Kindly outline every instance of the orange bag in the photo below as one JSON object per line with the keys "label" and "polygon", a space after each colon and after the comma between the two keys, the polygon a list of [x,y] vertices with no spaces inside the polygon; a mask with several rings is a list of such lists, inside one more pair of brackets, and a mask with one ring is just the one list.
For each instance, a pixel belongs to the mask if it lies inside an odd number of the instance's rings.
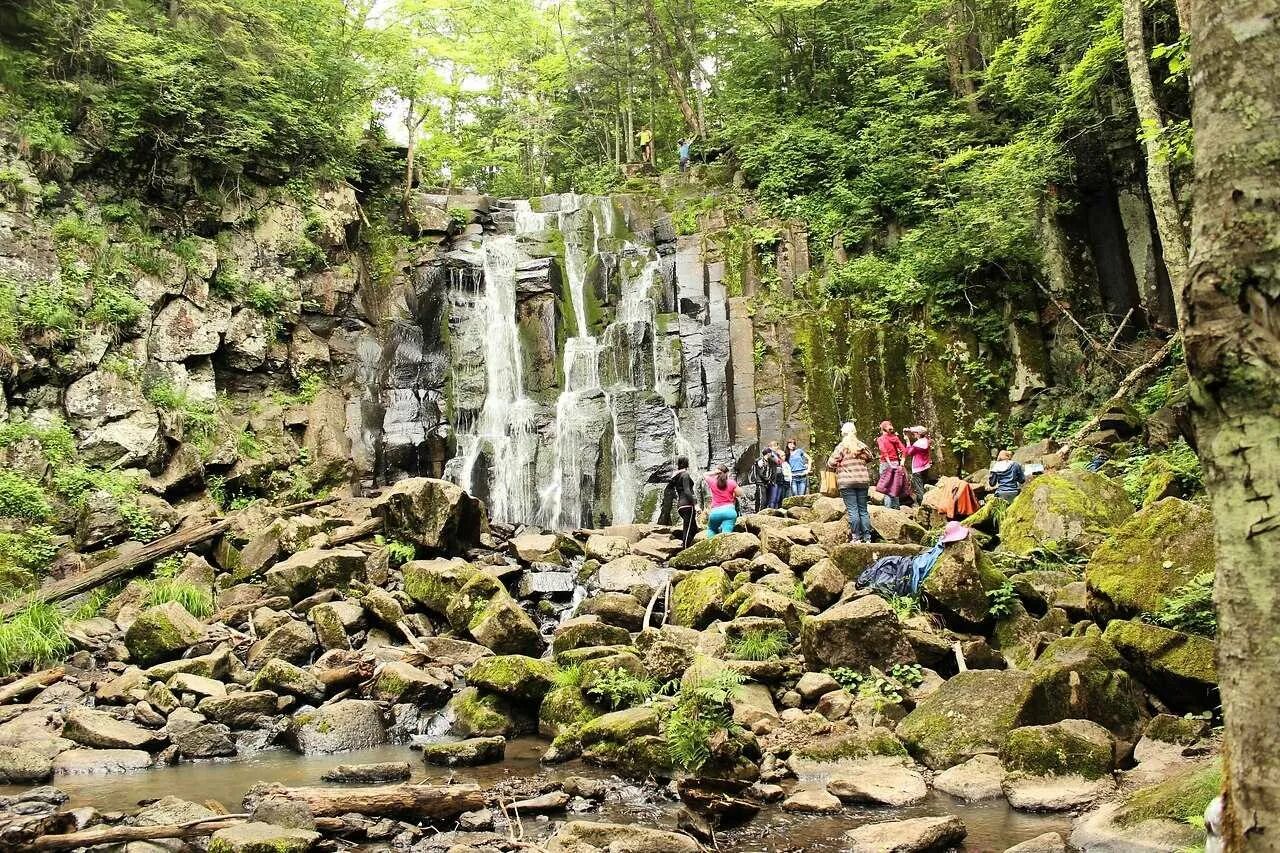
{"label": "orange bag", "polygon": [[821,472],[820,491],[823,496],[830,497],[838,497],[840,493],[835,471],[825,469]]}

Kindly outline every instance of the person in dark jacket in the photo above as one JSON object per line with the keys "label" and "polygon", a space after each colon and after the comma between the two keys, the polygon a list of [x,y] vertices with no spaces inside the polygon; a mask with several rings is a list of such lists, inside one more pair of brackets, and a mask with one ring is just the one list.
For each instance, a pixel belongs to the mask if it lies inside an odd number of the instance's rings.
{"label": "person in dark jacket", "polygon": [[696,521],[698,506],[698,500],[694,490],[695,484],[689,472],[689,460],[685,457],[678,457],[677,462],[677,470],[668,483],[664,492],[664,507],[674,503],[680,518],[681,538],[683,547],[687,548],[692,544],[698,532]]}
{"label": "person in dark jacket", "polygon": [[1021,464],[1013,460],[1012,453],[1007,450],[1001,450],[998,454],[997,459],[989,471],[988,484],[994,491],[995,496],[1011,502],[1020,492],[1026,480],[1025,473]]}

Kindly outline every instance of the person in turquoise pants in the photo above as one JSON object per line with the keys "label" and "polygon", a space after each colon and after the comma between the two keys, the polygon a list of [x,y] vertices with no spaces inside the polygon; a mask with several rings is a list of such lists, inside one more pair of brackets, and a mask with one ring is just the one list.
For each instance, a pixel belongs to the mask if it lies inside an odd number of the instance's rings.
{"label": "person in turquoise pants", "polygon": [[706,479],[706,484],[711,497],[711,508],[709,513],[707,538],[712,538],[718,533],[728,533],[733,531],[737,518],[736,499],[742,496],[740,487],[729,475],[727,466],[721,463]]}

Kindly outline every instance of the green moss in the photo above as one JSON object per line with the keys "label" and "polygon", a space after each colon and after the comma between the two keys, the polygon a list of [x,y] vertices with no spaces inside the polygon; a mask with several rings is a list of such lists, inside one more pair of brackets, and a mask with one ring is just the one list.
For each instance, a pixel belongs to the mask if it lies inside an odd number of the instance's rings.
{"label": "green moss", "polygon": [[1001,521],[1001,549],[1024,556],[1048,541],[1067,543],[1088,551],[1114,532],[1131,513],[1132,508],[1122,487],[1105,476],[1082,470],[1069,470],[1034,478],[1010,505]]}
{"label": "green moss", "polygon": [[555,683],[556,669],[552,662],[521,655],[498,655],[479,659],[466,674],[468,683],[494,693],[533,702],[540,701]]}
{"label": "green moss", "polygon": [[1212,640],[1136,621],[1117,620],[1108,624],[1103,637],[1111,643],[1141,672],[1158,674],[1203,686],[1216,685],[1218,679],[1215,656],[1215,645]]}
{"label": "green moss", "polygon": [[611,742],[599,742],[585,749],[582,757],[588,762],[612,768],[631,775],[642,776],[653,774],[669,774],[673,767],[666,743],[661,737],[654,735],[645,735],[621,743]]}
{"label": "green moss", "polygon": [[1213,573],[1215,565],[1212,512],[1194,504],[1174,498],[1167,498],[1136,513],[1093,553],[1085,570],[1085,577],[1090,591],[1091,603],[1102,615],[1110,617],[1158,612],[1170,595],[1202,573]]}
{"label": "green moss", "polygon": [[566,732],[572,732],[575,741],[578,737],[578,731],[582,725],[599,716],[601,712],[588,700],[580,689],[576,687],[565,686],[556,688],[547,693],[540,706],[538,718],[538,731],[544,737],[556,739]]}
{"label": "green moss", "polygon": [[438,614],[445,615],[451,602],[469,580],[477,573],[477,569],[467,564],[425,561],[406,563],[403,568],[405,591],[412,599]]}
{"label": "green moss", "polygon": [[939,689],[919,703],[897,726],[896,733],[906,744],[909,751],[931,769],[940,770],[961,762],[976,754],[993,752],[999,749],[1009,731],[1024,723],[1034,684],[1030,674],[1015,670],[972,670],[960,673],[945,682]]}
{"label": "green moss", "polygon": [[601,655],[593,652],[581,652],[576,655],[566,654],[572,651],[589,647],[610,647],[630,645],[631,640],[630,635],[625,629],[601,622],[576,622],[558,630],[553,640],[552,648],[557,662],[563,665],[571,665]]}
{"label": "green moss", "polygon": [[1113,762],[1113,747],[1109,741],[1104,743],[1084,736],[1064,724],[1019,728],[1010,732],[1000,752],[1001,761],[1006,769],[1023,771],[1035,775],[1078,775],[1088,779],[1097,779],[1110,774]]}
{"label": "green moss", "polygon": [[1087,719],[1102,725],[1120,737],[1128,738],[1135,735],[1144,715],[1145,701],[1142,691],[1126,670],[1126,661],[1112,645],[1096,632],[1085,636],[1061,638],[1050,644],[1029,669],[1034,687],[1026,718],[1027,724],[1046,724],[1068,719]]}
{"label": "green moss", "polygon": [[1133,826],[1148,820],[1163,819],[1186,823],[1197,823],[1210,802],[1222,791],[1222,770],[1216,762],[1209,766],[1197,768],[1155,785],[1140,789],[1125,797],[1115,815],[1115,819],[1121,826]]}
{"label": "green moss", "polygon": [[505,703],[497,696],[483,693],[474,687],[467,687],[455,694],[446,707],[453,714],[455,731],[465,737],[477,736],[484,737],[499,735],[508,736],[514,733],[515,725],[511,714]]}
{"label": "green moss", "polygon": [[672,591],[672,621],[679,626],[701,629],[721,613],[731,589],[729,579],[723,569],[713,566],[694,573],[678,583]]}
{"label": "green moss", "polygon": [[814,739],[800,746],[795,750],[795,754],[802,758],[818,761],[834,761],[842,759],[854,759],[876,756],[907,757],[907,749],[899,739],[888,729],[877,727],[866,730],[860,730],[839,736]]}

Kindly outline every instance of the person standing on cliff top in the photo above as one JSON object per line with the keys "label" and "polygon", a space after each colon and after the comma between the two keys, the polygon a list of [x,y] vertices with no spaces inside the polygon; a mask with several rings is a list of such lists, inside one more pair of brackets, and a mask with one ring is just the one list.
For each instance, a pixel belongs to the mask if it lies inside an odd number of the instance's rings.
{"label": "person standing on cliff top", "polygon": [[637,139],[641,149],[642,160],[650,164],[654,163],[654,151],[653,144],[654,136],[652,131],[648,126],[644,126],[637,134]]}

